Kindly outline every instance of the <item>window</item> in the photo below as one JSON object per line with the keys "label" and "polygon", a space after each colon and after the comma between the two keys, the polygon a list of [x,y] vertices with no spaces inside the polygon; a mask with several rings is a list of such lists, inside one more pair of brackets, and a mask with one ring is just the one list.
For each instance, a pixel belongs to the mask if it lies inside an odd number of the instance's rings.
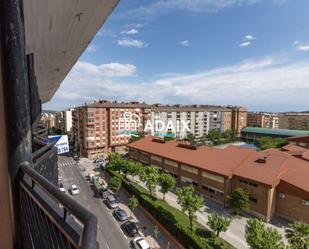
{"label": "window", "polygon": [[220,176],[213,174],[203,171],[202,174],[203,177],[216,181],[222,183],[224,183],[224,178]]}
{"label": "window", "polygon": [[160,161],[161,163],[162,159],[162,158],[158,156],[152,155],[151,154],[151,159],[156,161]]}
{"label": "window", "polygon": [[250,182],[246,180],[242,179],[239,179],[239,182],[250,186],[258,187],[258,185],[256,183]]}
{"label": "window", "polygon": [[281,198],[285,198],[285,194],[283,193],[279,193],[279,197]]}
{"label": "window", "polygon": [[165,160],[165,164],[169,166],[176,167],[178,167],[178,163],[177,162],[166,159]]}
{"label": "window", "polygon": [[302,204],[306,206],[309,206],[309,200],[302,200]]}
{"label": "window", "polygon": [[224,192],[221,191],[207,186],[205,186],[203,184],[202,189],[212,194],[214,194],[218,196],[223,197],[224,193]]}
{"label": "window", "polygon": [[191,173],[197,174],[198,173],[198,169],[188,166],[184,165],[181,165],[181,169],[187,171]]}
{"label": "window", "polygon": [[256,203],[257,203],[257,199],[253,197],[250,196],[249,199],[251,202]]}

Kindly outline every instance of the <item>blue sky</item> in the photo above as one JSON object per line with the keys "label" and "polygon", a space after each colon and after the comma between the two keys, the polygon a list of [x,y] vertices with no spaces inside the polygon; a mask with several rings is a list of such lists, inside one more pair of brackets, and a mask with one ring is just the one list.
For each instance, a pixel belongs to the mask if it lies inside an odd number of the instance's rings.
{"label": "blue sky", "polygon": [[166,1],[122,0],[64,81],[51,101],[44,105],[45,109],[59,110],[96,99],[104,99],[124,101],[144,101],[148,103],[161,103],[243,105],[251,111],[272,111],[309,110],[309,14],[309,0],[172,0]]}

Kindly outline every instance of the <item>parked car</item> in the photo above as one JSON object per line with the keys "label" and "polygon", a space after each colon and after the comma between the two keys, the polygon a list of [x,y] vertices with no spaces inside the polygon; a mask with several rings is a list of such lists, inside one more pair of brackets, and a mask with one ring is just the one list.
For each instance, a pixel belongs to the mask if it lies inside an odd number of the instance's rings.
{"label": "parked car", "polygon": [[80,192],[78,187],[74,184],[71,186],[71,194],[74,195],[78,195],[79,193]]}
{"label": "parked car", "polygon": [[64,193],[65,193],[65,189],[62,183],[60,183],[59,186],[59,190]]}
{"label": "parked car", "polygon": [[123,226],[127,234],[131,237],[133,237],[139,234],[138,229],[135,223],[131,222],[132,221],[128,221],[124,223]]}
{"label": "parked car", "polygon": [[100,191],[103,199],[107,199],[108,196],[113,194],[111,192],[111,191],[106,188],[101,188],[101,190]]}
{"label": "parked car", "polygon": [[138,236],[139,237],[134,238],[131,242],[133,246],[134,249],[150,249],[150,247],[147,241],[143,238]]}
{"label": "parked car", "polygon": [[107,196],[106,201],[109,208],[114,209],[118,207],[118,204],[114,195],[112,194],[111,194]]}
{"label": "parked car", "polygon": [[126,214],[125,210],[118,208],[120,209],[116,209],[114,212],[114,214],[118,221],[124,221],[128,219],[127,212]]}
{"label": "parked car", "polygon": [[104,162],[105,161],[104,157],[100,157],[95,159],[94,158],[93,163],[95,163]]}

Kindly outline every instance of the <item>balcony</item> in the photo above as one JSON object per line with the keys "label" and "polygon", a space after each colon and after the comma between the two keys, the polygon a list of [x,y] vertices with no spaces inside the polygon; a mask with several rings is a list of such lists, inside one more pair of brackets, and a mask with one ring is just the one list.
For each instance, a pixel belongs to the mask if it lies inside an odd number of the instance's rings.
{"label": "balcony", "polygon": [[33,140],[33,145],[36,149],[33,153],[33,163],[32,167],[28,164],[21,165],[20,169],[22,177],[19,181],[20,221],[22,244],[22,248],[27,249],[47,249],[51,248],[76,249],[98,249],[98,244],[96,240],[97,221],[95,216],[68,196],[60,191],[57,186],[58,178],[57,153],[53,143],[43,137],[35,136]]}

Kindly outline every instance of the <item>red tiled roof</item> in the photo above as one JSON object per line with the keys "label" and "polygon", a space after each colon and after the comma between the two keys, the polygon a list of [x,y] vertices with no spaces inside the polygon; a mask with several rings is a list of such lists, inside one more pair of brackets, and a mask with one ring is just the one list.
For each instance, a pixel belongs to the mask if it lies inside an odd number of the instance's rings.
{"label": "red tiled roof", "polygon": [[[133,148],[152,154],[209,171],[231,178],[233,175],[245,178],[271,186],[277,186],[281,180],[285,181],[305,191],[309,191],[309,162],[305,160],[295,157],[286,152],[276,149],[271,149],[263,151],[257,151],[254,149],[245,148],[237,146],[229,146],[224,149],[205,147],[207,146],[199,147],[195,150],[178,147],[178,141],[168,141],[164,143],[153,142],[153,136],[149,136],[129,144],[128,147]],[[309,150],[307,150],[301,155],[309,160]],[[289,146],[290,151],[297,148]]]}
{"label": "red tiled roof", "polygon": [[187,149],[178,147],[178,141],[168,141],[162,144],[163,143],[154,142],[152,136],[149,136],[129,144],[128,147],[134,148],[139,150],[163,157],[173,160],[199,168],[214,172],[223,176],[232,177],[233,169],[238,165],[249,155],[255,151],[254,149],[244,148],[237,146],[229,146],[224,149],[214,148],[203,146],[204,147],[199,147],[195,150]]}
{"label": "red tiled roof", "polygon": [[301,154],[306,151],[306,149],[302,147],[296,145],[290,144],[288,144],[284,146],[280,149],[283,151],[295,152],[299,152]]}
{"label": "red tiled roof", "polygon": [[287,138],[288,141],[299,142],[305,143],[309,143],[309,135],[304,135],[306,136],[299,136]]}

